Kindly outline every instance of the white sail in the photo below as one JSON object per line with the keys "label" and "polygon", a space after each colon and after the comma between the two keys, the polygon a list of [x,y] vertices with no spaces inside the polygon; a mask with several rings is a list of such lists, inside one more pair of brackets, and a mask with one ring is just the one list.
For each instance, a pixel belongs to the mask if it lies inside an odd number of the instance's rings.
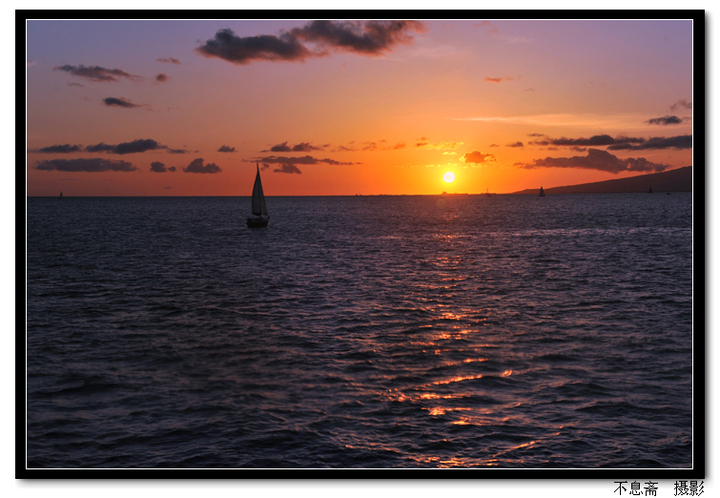
{"label": "white sail", "polygon": [[253,189],[252,198],[252,211],[253,215],[260,216],[266,216],[268,215],[265,201],[259,171],[259,165],[257,165],[257,170],[256,177]]}

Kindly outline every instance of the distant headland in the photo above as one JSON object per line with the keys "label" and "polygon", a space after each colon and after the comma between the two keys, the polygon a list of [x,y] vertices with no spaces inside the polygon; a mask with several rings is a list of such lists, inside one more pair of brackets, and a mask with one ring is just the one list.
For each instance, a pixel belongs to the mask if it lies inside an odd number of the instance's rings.
{"label": "distant headland", "polygon": [[[648,192],[650,187],[654,193],[665,192],[692,192],[692,165],[670,171],[592,183],[558,187],[544,189],[546,194],[587,193],[637,193]],[[539,189],[526,189],[512,194],[531,194],[538,195]]]}

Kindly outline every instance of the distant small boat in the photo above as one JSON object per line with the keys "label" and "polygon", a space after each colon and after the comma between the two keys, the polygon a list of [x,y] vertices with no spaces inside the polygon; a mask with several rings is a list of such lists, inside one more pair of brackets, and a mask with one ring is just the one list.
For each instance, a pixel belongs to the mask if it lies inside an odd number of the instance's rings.
{"label": "distant small boat", "polygon": [[545,197],[545,193],[543,187],[541,186],[539,193],[539,197]]}
{"label": "distant small boat", "polygon": [[61,190],[59,197],[59,199],[63,199],[63,194]]}
{"label": "distant small boat", "polygon": [[247,227],[267,227],[269,220],[269,216],[267,210],[260,177],[259,166],[256,162],[257,171],[252,194],[252,212],[253,216],[247,218]]}
{"label": "distant small boat", "polygon": [[648,193],[652,194],[653,192],[651,185],[648,191]]}

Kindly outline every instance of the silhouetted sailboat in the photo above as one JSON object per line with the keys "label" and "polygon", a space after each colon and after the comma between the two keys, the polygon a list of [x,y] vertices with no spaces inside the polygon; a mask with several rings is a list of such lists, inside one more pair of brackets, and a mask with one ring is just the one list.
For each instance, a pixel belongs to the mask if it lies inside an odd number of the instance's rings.
{"label": "silhouetted sailboat", "polygon": [[59,197],[59,199],[63,199],[63,194],[61,190]]}
{"label": "silhouetted sailboat", "polygon": [[253,216],[247,218],[247,227],[263,227],[267,226],[269,219],[262,187],[258,164],[256,162],[257,171],[252,194],[252,212]]}
{"label": "silhouetted sailboat", "polygon": [[648,193],[653,193],[653,192],[651,185],[648,191]]}
{"label": "silhouetted sailboat", "polygon": [[545,193],[543,187],[541,186],[539,193],[539,197],[545,197]]}

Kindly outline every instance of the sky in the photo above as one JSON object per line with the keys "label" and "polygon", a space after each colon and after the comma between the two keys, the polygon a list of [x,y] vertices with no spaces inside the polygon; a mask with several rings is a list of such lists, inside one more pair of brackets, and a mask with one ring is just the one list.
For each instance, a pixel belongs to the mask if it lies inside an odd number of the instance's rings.
{"label": "sky", "polygon": [[[27,194],[35,196],[163,196],[250,195],[258,164],[266,195],[343,195],[513,192],[529,188],[561,186],[666,171],[692,164],[692,22],[688,20],[331,20],[28,20],[27,30]],[[450,184],[442,178],[450,170],[456,179]]]}

